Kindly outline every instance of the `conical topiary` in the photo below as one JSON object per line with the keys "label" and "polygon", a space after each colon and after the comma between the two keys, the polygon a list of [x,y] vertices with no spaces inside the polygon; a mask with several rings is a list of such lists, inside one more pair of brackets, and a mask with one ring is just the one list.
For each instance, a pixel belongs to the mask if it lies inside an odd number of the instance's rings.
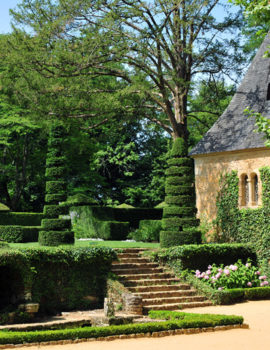
{"label": "conical topiary", "polygon": [[162,230],[160,233],[160,245],[164,248],[172,246],[187,244],[201,243],[201,234],[198,229],[199,221],[196,217],[196,210],[194,181],[193,160],[187,156],[187,149],[183,139],[177,138],[174,142],[168,162],[168,168],[166,171],[166,184],[165,191],[166,195],[165,200],[167,206],[163,208]]}
{"label": "conical topiary", "polygon": [[68,206],[59,204],[59,202],[63,202],[67,199],[66,190],[66,182],[65,178],[66,168],[65,169],[66,159],[63,154],[63,139],[65,135],[65,129],[60,125],[55,124],[51,128],[48,145],[48,150],[46,164],[46,188],[45,205],[43,210],[44,218],[41,223],[42,230],[39,233],[39,241],[40,245],[51,246],[56,246],[62,244],[74,244],[74,234],[71,230],[71,221],[69,217],[60,217],[68,214]]}

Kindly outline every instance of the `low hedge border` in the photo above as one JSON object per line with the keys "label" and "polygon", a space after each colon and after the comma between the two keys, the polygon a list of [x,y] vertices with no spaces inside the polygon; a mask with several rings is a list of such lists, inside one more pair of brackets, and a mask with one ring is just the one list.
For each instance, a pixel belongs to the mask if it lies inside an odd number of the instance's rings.
{"label": "low hedge border", "polygon": [[257,256],[252,245],[240,243],[235,244],[225,243],[223,244],[212,244],[190,245],[186,245],[174,247],[167,249],[161,249],[158,251],[152,253],[153,259],[162,263],[170,265],[173,268],[177,268],[178,272],[186,270],[194,270],[198,269],[202,271],[206,270],[208,266],[214,263],[218,265],[222,264],[227,265],[234,264],[239,258],[245,263],[249,257],[253,265],[257,265]]}
{"label": "low hedge border", "polygon": [[40,228],[39,226],[29,226],[9,225],[2,225],[4,226],[0,226],[0,239],[1,239],[9,243],[20,243],[33,242],[37,242]]}
{"label": "low hedge border", "polygon": [[239,288],[223,290],[216,290],[212,288],[191,274],[187,274],[185,277],[187,281],[195,287],[199,292],[203,294],[212,301],[216,304],[221,305],[228,305],[236,303],[243,302],[249,300],[270,300],[270,287],[265,287],[243,288]]}
{"label": "low hedge border", "polygon": [[181,329],[184,330],[191,329],[212,328],[218,326],[226,326],[243,325],[243,317],[239,316],[213,315],[205,315],[191,314],[192,318],[161,322],[153,322],[138,324],[132,324],[116,326],[96,327],[89,327],[70,329],[64,329],[52,331],[47,331],[11,332],[0,332],[0,344],[16,344],[42,342],[65,340],[75,340],[85,338],[96,338],[121,335],[142,334],[146,334],[151,333],[153,337],[155,332],[173,331]]}

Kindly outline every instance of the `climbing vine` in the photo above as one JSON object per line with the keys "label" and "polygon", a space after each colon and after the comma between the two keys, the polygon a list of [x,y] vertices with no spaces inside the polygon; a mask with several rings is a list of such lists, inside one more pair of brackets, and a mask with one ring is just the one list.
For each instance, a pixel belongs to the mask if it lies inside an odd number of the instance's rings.
{"label": "climbing vine", "polygon": [[222,242],[237,242],[246,243],[251,242],[255,248],[259,258],[266,261],[270,260],[270,214],[270,167],[264,167],[260,169],[260,174],[262,185],[262,207],[255,209],[250,208],[240,209],[238,207],[238,187],[239,181],[236,171],[222,175],[220,179],[220,190],[218,194],[216,203],[217,207],[217,217],[216,221],[217,229],[217,241]]}

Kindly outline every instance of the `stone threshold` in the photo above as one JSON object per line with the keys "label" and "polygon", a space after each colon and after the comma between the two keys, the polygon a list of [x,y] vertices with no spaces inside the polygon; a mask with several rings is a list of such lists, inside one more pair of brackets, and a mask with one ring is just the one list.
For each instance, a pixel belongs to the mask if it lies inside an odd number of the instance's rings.
{"label": "stone threshold", "polygon": [[24,347],[38,346],[59,345],[71,344],[87,342],[100,341],[110,341],[122,339],[133,339],[147,337],[153,337],[153,338],[169,336],[180,335],[189,335],[203,333],[207,332],[224,331],[235,329],[249,329],[249,325],[244,323],[245,324],[228,325],[211,327],[197,328],[192,328],[171,330],[156,332],[141,333],[124,335],[119,335],[103,337],[95,338],[85,338],[73,340],[63,340],[43,342],[32,343],[18,344],[6,344],[0,345],[0,349],[10,349]]}

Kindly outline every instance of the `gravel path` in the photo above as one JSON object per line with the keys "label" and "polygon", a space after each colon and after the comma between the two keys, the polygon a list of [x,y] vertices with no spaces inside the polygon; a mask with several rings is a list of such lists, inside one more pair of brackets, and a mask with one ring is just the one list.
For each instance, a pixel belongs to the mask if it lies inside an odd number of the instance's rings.
{"label": "gravel path", "polygon": [[227,314],[242,315],[245,323],[249,324],[250,329],[236,329],[224,331],[219,331],[211,333],[205,333],[190,335],[169,336],[160,338],[145,338],[108,341],[98,341],[75,344],[60,345],[42,346],[39,347],[35,346],[24,348],[31,350],[123,350],[167,350],[179,350],[183,349],[190,350],[261,350],[270,348],[270,301],[253,301],[245,303],[229,306],[214,306],[194,309],[185,311],[189,312],[206,313]]}

